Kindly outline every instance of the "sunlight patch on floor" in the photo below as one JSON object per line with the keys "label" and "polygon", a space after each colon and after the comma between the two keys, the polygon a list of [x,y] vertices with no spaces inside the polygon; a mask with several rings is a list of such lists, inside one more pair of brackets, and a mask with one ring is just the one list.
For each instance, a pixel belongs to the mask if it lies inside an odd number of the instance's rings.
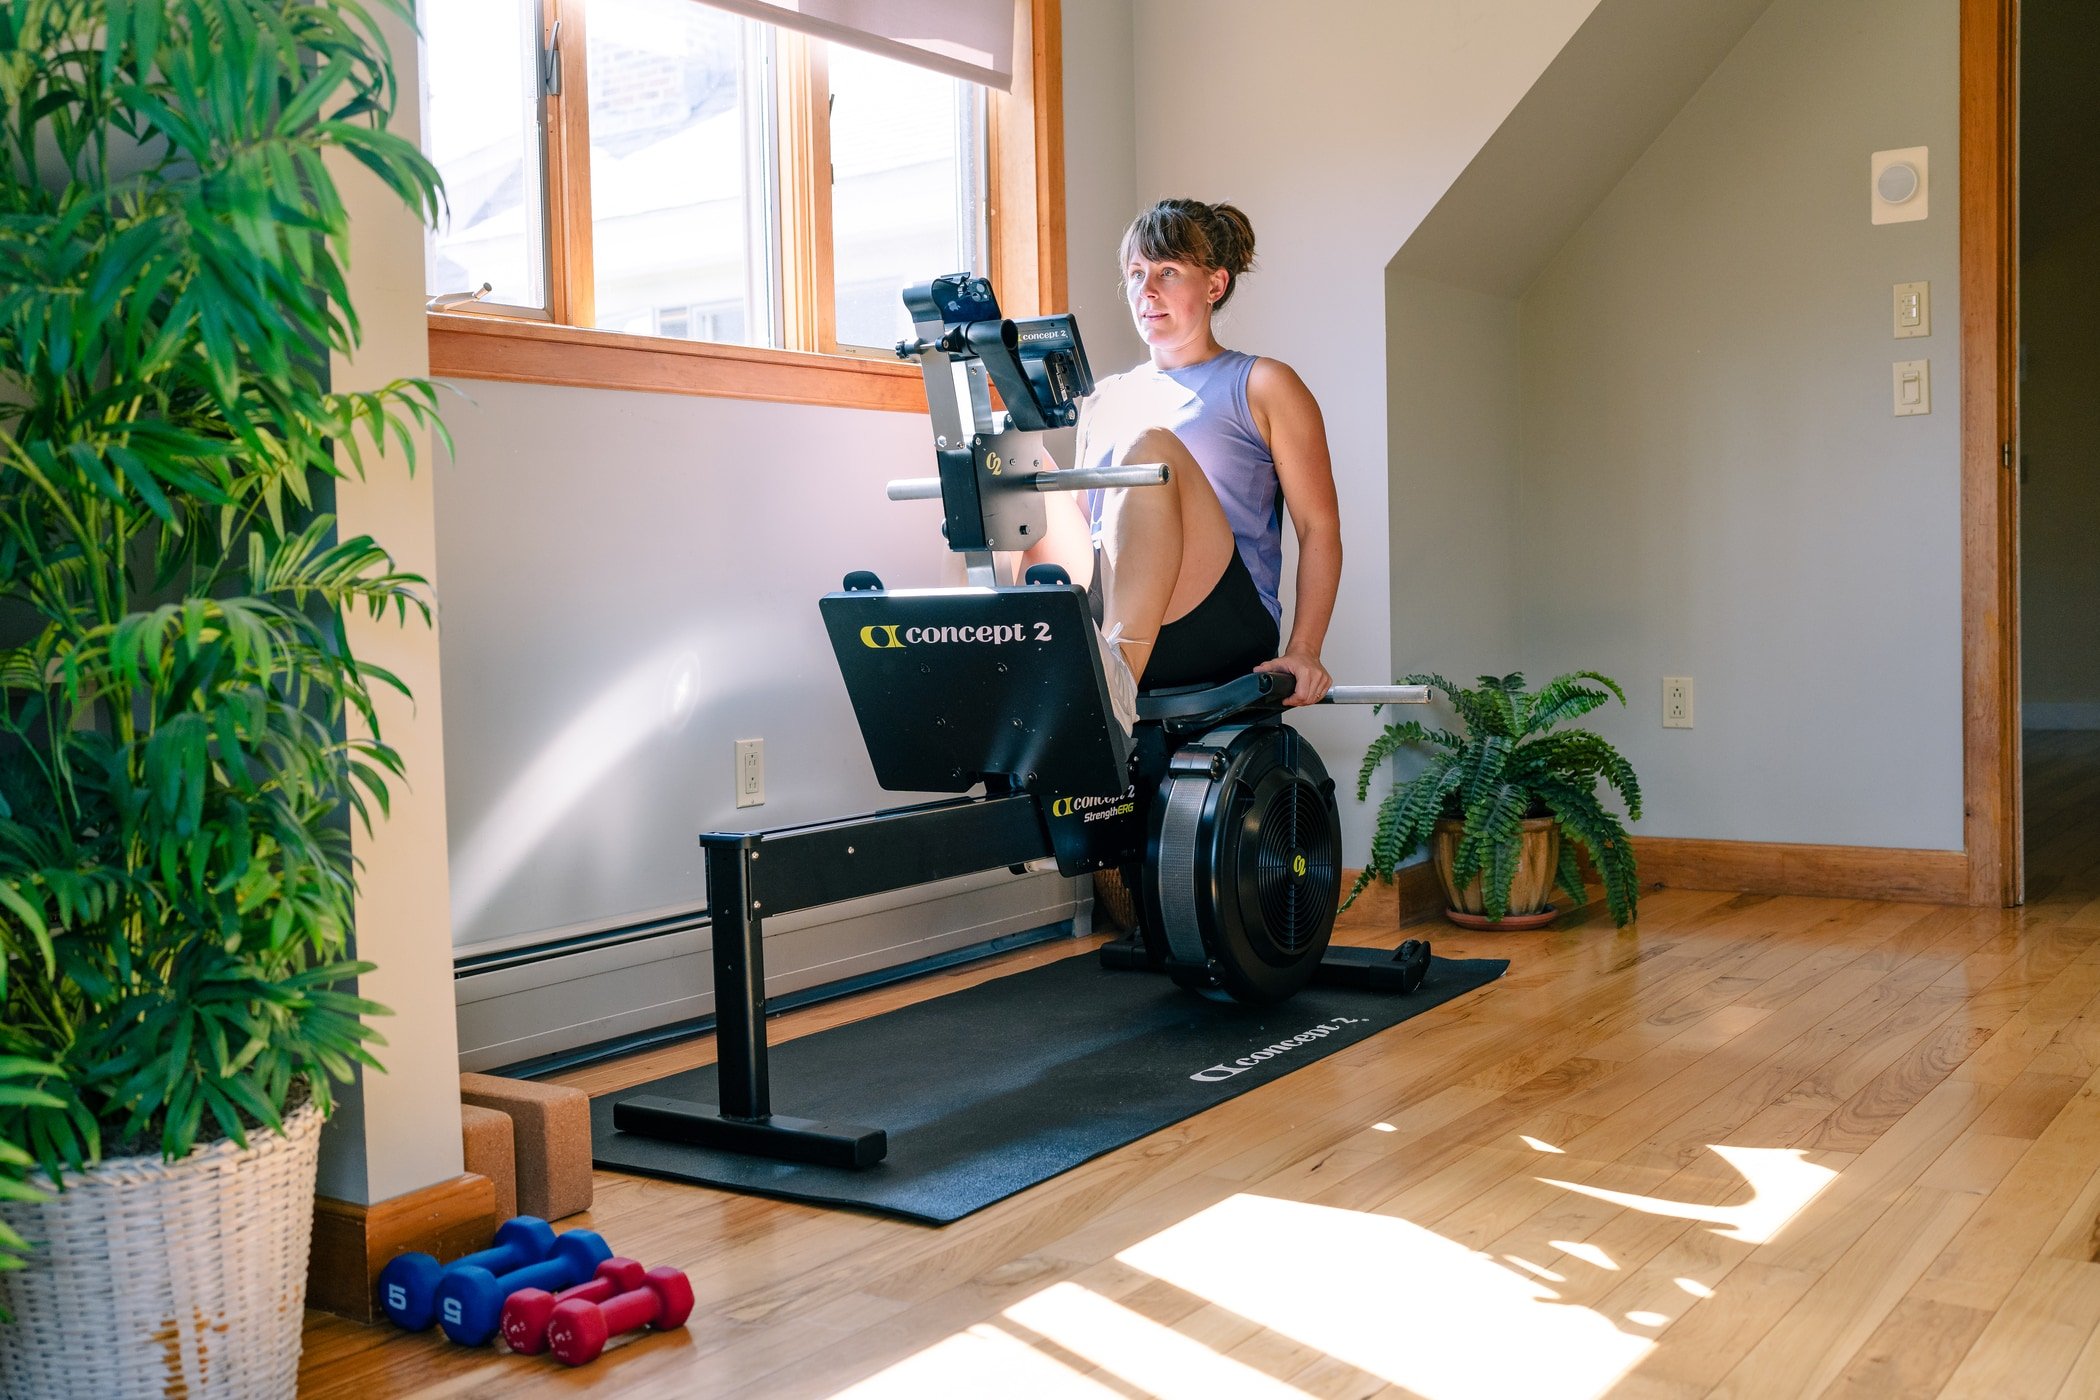
{"label": "sunlight patch on floor", "polygon": [[1122,1251],[1116,1258],[1276,1332],[1431,1400],[1595,1400],[1655,1348],[1650,1339],[1626,1333],[1591,1309],[1556,1303],[1553,1291],[1489,1258],[1403,1219],[1241,1193]]}
{"label": "sunlight patch on floor", "polygon": [[1549,1247],[1601,1270],[1617,1272],[1619,1267],[1604,1250],[1593,1244],[1582,1242],[1552,1240],[1547,1242]]}
{"label": "sunlight patch on floor", "polygon": [[1074,1283],[1064,1281],[1007,1309],[1004,1316],[1150,1395],[1171,1399],[1204,1400],[1227,1396],[1259,1400],[1307,1400],[1306,1393],[1252,1367],[1225,1356],[1167,1326]]}
{"label": "sunlight patch on floor", "polygon": [[995,1396],[1002,1400],[1042,1397],[1046,1400],[1122,1400],[1124,1393],[1094,1380],[995,1326],[982,1323],[948,1338],[837,1394],[859,1400],[927,1400],[931,1397]]}
{"label": "sunlight patch on floor", "polygon": [[1502,1257],[1506,1262],[1549,1282],[1559,1283],[1565,1281],[1564,1276],[1518,1256],[1506,1254]]}
{"label": "sunlight patch on floor", "polygon": [[[1539,1177],[1541,1182],[1644,1213],[1713,1223],[1722,1237],[1754,1244],[1769,1242],[1835,1180],[1838,1172],[1809,1162],[1801,1149],[1749,1148],[1715,1145],[1710,1148],[1728,1162],[1752,1189],[1752,1199],[1738,1206],[1722,1206],[1684,1202]],[[1573,1254],[1573,1248],[1556,1244]]]}
{"label": "sunlight patch on floor", "polygon": [[[1653,1350],[1657,1342],[1588,1307],[1565,1303],[1543,1280],[1562,1282],[1562,1275],[1514,1254],[1500,1262],[1401,1218],[1239,1193],[1118,1253],[1117,1260],[1284,1338],[1428,1400],[1599,1400]],[[1094,1397],[1135,1393],[1205,1400],[1226,1396],[1302,1400],[1305,1392],[1072,1281],[1052,1285],[1005,1309],[1000,1322],[974,1325],[843,1393],[857,1397],[955,1395]],[[1751,1199],[1732,1207],[1691,1203],[1542,1178],[1546,1184],[1648,1214],[1710,1223],[1722,1237],[1753,1244],[1768,1242],[1809,1207],[1838,1175],[1795,1149],[1712,1147],[1742,1179]],[[1621,1267],[1596,1243],[1555,1239],[1550,1246],[1590,1269],[1615,1272]],[[1626,1312],[1624,1324],[1658,1330],[1673,1321],[1665,1311]],[[1678,1277],[1675,1286],[1695,1299],[1713,1297],[1710,1285]]]}

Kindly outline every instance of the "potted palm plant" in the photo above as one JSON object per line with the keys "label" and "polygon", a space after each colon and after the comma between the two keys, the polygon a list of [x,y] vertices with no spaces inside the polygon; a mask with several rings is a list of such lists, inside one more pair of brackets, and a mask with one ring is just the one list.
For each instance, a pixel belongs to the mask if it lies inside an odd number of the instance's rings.
{"label": "potted palm plant", "polygon": [[1639,899],[1635,858],[1624,826],[1598,797],[1600,783],[1618,793],[1631,820],[1639,820],[1641,804],[1638,781],[1630,765],[1606,740],[1588,730],[1556,728],[1616,698],[1625,705],[1624,692],[1608,677],[1585,671],[1561,675],[1534,694],[1526,693],[1523,675],[1482,676],[1474,687],[1461,689],[1438,675],[1412,675],[1404,683],[1427,686],[1447,700],[1465,726],[1465,734],[1430,728],[1418,721],[1389,724],[1368,748],[1360,770],[1356,796],[1365,801],[1377,767],[1404,748],[1428,749],[1431,757],[1422,771],[1387,794],[1377,812],[1371,858],[1349,894],[1352,900],[1374,877],[1390,881],[1400,865],[1428,844],[1448,902],[1447,918],[1469,927],[1519,928],[1540,926],[1558,915],[1548,902],[1556,883],[1577,904],[1587,899],[1576,848],[1587,851],[1601,879],[1610,916],[1622,927],[1633,919]]}
{"label": "potted palm plant", "polygon": [[348,823],[383,805],[399,759],[378,737],[373,689],[399,682],[348,652],[348,612],[428,616],[422,587],[368,538],[340,539],[329,510],[340,451],[354,469],[393,441],[414,467],[410,423],[435,421],[431,386],[403,381],[371,393],[330,392],[329,362],[360,339],[343,280],[350,226],[328,161],[350,156],[427,218],[438,199],[435,170],[385,124],[399,96],[382,34],[359,0],[22,0],[0,17],[0,540],[0,1309],[0,1391],[10,1394],[291,1393],[297,1360],[319,1125],[336,1083],[375,1061],[348,949],[355,884]]}

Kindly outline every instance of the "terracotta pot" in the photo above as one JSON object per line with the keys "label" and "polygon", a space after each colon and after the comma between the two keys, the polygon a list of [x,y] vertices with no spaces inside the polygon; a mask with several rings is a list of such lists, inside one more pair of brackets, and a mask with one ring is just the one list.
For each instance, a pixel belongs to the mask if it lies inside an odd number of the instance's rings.
{"label": "terracotta pot", "polygon": [[[1561,838],[1556,817],[1543,817],[1524,820],[1518,866],[1511,888],[1507,916],[1489,927],[1536,927],[1554,917],[1549,902],[1558,865]],[[1473,917],[1462,922],[1472,926],[1485,918],[1482,876],[1477,875],[1462,892],[1453,885],[1452,866],[1463,831],[1463,823],[1452,818],[1438,821],[1430,842],[1436,870],[1450,910]]]}

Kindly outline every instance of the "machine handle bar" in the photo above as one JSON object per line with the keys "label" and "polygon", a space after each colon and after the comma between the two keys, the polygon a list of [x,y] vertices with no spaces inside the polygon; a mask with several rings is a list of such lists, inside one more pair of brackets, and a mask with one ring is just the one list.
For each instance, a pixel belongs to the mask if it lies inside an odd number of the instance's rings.
{"label": "machine handle bar", "polygon": [[[1086,468],[1038,472],[1016,480],[1025,482],[1039,492],[1074,491],[1118,487],[1134,487],[1164,484],[1169,480],[1169,467],[1163,463],[1150,464],[1128,464],[1103,468]],[[887,484],[887,497],[893,501],[937,499],[941,496],[941,480],[936,477],[893,480]]]}
{"label": "machine handle bar", "polygon": [[1337,686],[1331,687],[1321,703],[1349,704],[1428,704],[1431,697],[1429,687],[1420,685],[1359,686]]}

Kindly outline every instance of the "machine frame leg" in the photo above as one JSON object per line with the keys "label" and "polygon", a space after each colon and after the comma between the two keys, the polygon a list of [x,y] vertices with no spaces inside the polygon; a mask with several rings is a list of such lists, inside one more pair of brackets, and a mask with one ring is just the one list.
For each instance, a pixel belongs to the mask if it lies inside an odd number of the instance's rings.
{"label": "machine frame leg", "polygon": [[719,1103],[643,1094],[614,1105],[613,1124],[619,1130],[736,1153],[853,1169],[870,1167],[887,1155],[887,1135],[881,1128],[819,1122],[771,1113],[765,1014],[763,923],[752,870],[759,853],[757,836],[736,838],[704,838],[710,895],[716,998]]}
{"label": "machine frame leg", "polygon": [[887,1136],[882,1128],[802,1119],[773,1113],[770,1102],[763,937],[763,917],[996,867],[1018,865],[1051,853],[1033,798],[1024,793],[899,808],[852,820],[750,833],[709,833],[700,838],[706,860],[715,972],[719,1103],[639,1094],[614,1104],[615,1129],[737,1153],[853,1169],[872,1167],[887,1154]]}

